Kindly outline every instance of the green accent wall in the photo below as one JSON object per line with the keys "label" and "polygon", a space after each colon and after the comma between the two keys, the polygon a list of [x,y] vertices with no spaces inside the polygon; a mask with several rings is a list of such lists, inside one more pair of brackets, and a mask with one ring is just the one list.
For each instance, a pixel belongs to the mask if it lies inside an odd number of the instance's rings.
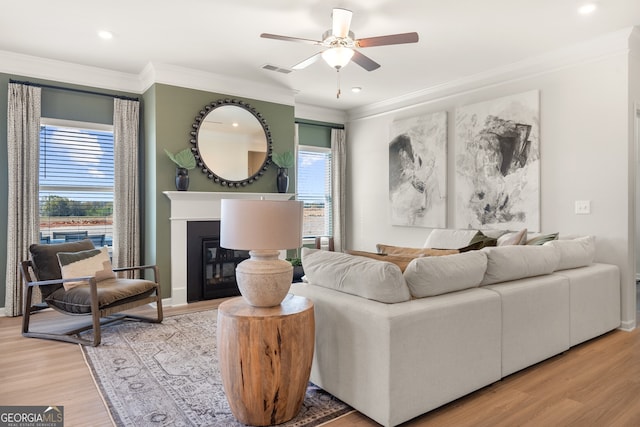
{"label": "green accent wall", "polygon": [[[145,233],[147,237],[145,244],[146,261],[159,265],[163,298],[171,297],[170,219],[170,200],[162,193],[166,191],[175,191],[175,165],[167,156],[164,150],[175,152],[191,147],[190,134],[195,118],[206,105],[219,99],[238,99],[247,102],[261,114],[269,126],[272,134],[274,152],[294,151],[294,107],[287,105],[162,84],[155,84],[144,93],[144,116],[142,120],[145,128],[145,177],[147,193],[145,200]],[[209,179],[197,168],[189,172],[190,182],[188,191],[272,193],[276,193],[276,167],[272,165],[258,181],[244,187],[232,188],[222,186]],[[290,175],[289,193],[295,193],[295,173]]]}

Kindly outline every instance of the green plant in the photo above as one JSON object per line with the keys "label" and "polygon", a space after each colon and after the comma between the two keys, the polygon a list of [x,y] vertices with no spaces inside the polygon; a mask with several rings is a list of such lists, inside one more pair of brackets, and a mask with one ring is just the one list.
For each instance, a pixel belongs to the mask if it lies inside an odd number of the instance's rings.
{"label": "green plant", "polygon": [[291,151],[287,151],[282,153],[272,153],[272,161],[280,168],[290,168],[294,166],[294,156]]}
{"label": "green plant", "polygon": [[301,266],[302,264],[301,259],[299,258],[287,258],[286,260],[290,262],[292,266]]}
{"label": "green plant", "polygon": [[167,155],[178,167],[183,168],[189,170],[196,168],[196,161],[194,156],[192,152],[189,148],[187,148],[179,152],[174,155],[166,149],[165,150]]}

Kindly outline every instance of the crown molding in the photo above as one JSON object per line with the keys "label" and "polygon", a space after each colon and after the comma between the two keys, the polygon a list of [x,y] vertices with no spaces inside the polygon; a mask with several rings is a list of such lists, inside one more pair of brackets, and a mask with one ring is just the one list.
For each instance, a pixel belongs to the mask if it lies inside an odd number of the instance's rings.
{"label": "crown molding", "polygon": [[139,75],[144,92],[154,84],[158,83],[205,91],[222,93],[230,95],[255,99],[288,105],[295,105],[294,98],[295,93],[292,89],[270,86],[249,81],[198,70],[162,63],[148,63]]}
{"label": "crown molding", "polygon": [[393,98],[366,106],[352,109],[347,112],[349,121],[373,117],[393,111],[431,102],[462,93],[511,81],[528,78],[612,56],[622,54],[628,54],[631,44],[640,42],[637,27],[629,27],[582,43],[559,49],[514,63],[431,87],[402,96]]}
{"label": "crown molding", "polygon": [[347,119],[346,111],[337,110],[306,104],[296,103],[294,115],[296,119],[305,119],[340,124],[345,124]]}
{"label": "crown molding", "polygon": [[35,78],[57,82],[72,84],[104,89],[134,93],[138,94],[142,93],[140,81],[137,75],[77,64],[5,51],[0,51],[0,72],[28,78]]}

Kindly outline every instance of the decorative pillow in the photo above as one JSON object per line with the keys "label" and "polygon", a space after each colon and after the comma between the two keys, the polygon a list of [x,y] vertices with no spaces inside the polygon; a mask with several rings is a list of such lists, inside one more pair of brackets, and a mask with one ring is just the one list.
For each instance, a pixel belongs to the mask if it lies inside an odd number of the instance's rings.
{"label": "decorative pillow", "polygon": [[467,247],[471,242],[474,237],[478,234],[478,230],[441,229],[433,229],[427,238],[424,245],[425,248],[446,249],[458,249]]}
{"label": "decorative pillow", "polygon": [[376,248],[379,254],[396,255],[408,255],[437,256],[450,255],[459,253],[458,249],[442,249],[420,248],[416,248],[404,247],[389,245],[381,244],[377,244]]}
{"label": "decorative pillow", "polygon": [[507,233],[497,239],[497,246],[522,245],[526,244],[527,236],[527,229],[525,228],[517,232],[513,232]]}
{"label": "decorative pillow", "polygon": [[[61,252],[57,253],[63,280],[81,277],[94,276],[98,282],[116,277],[113,271],[107,248],[103,248],[77,252]],[[87,283],[85,281],[72,281],[63,283],[65,290],[68,290],[79,285]]]}
{"label": "decorative pillow", "polygon": [[553,247],[548,245],[538,246],[513,245],[491,248],[485,248],[481,250],[487,253],[487,267],[484,278],[481,285],[485,285],[504,282],[528,277],[549,274],[556,270],[560,257],[558,251]]}
{"label": "decorative pillow", "polygon": [[478,250],[486,247],[497,246],[497,238],[488,237],[479,230],[477,233],[469,243],[467,246],[459,249],[460,252],[466,252],[474,250]]}
{"label": "decorative pillow", "polygon": [[423,255],[406,255],[402,254],[398,255],[392,255],[360,251],[346,250],[345,253],[355,256],[360,256],[377,260],[385,262],[389,262],[394,264],[398,266],[403,273],[407,266],[413,259],[414,259]]}
{"label": "decorative pillow", "polygon": [[476,287],[482,282],[487,265],[487,257],[484,251],[475,251],[443,257],[424,257],[414,259],[406,268],[404,276],[412,296],[416,298],[428,297],[461,290]]}
{"label": "decorative pillow", "polygon": [[393,303],[407,301],[411,299],[410,293],[401,271],[397,265],[387,262],[380,262],[376,260],[343,253],[311,249],[302,247],[302,262],[305,273],[306,280],[309,284],[328,288],[384,303]]}
{"label": "decorative pillow", "polygon": [[553,234],[540,235],[532,238],[526,242],[526,245],[542,245],[548,242],[555,240],[559,239],[558,238],[559,233],[551,233]]}
{"label": "decorative pillow", "polygon": [[544,246],[553,246],[560,252],[560,259],[559,264],[555,271],[587,266],[593,263],[595,256],[595,236],[584,236],[586,237],[577,238],[570,240],[555,240],[545,243]]}
{"label": "decorative pillow", "polygon": [[[79,241],[55,244],[31,244],[29,248],[33,269],[39,281],[62,279],[62,275],[58,259],[56,255],[59,252],[74,252],[93,249],[94,246],[91,240],[87,239]],[[48,285],[39,287],[44,298],[56,290],[63,287],[60,283],[55,285]]]}

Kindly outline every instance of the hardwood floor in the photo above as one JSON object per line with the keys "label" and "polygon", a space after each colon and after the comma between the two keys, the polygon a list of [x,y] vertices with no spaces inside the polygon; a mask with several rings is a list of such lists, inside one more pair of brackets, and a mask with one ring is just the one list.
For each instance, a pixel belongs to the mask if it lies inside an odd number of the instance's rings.
{"label": "hardwood floor", "polygon": [[[573,348],[562,354],[513,375],[420,417],[405,423],[402,427],[457,426],[640,426],[640,329],[631,332],[615,331]],[[79,346],[73,344],[23,337],[19,334],[21,318],[0,318],[0,405],[64,405],[66,426],[109,426],[113,424],[89,373]],[[357,412],[329,423],[328,427],[368,427],[379,425]],[[216,307],[223,300],[218,300],[166,308],[165,315],[173,315]],[[38,313],[32,319],[42,322],[55,313]]]}

